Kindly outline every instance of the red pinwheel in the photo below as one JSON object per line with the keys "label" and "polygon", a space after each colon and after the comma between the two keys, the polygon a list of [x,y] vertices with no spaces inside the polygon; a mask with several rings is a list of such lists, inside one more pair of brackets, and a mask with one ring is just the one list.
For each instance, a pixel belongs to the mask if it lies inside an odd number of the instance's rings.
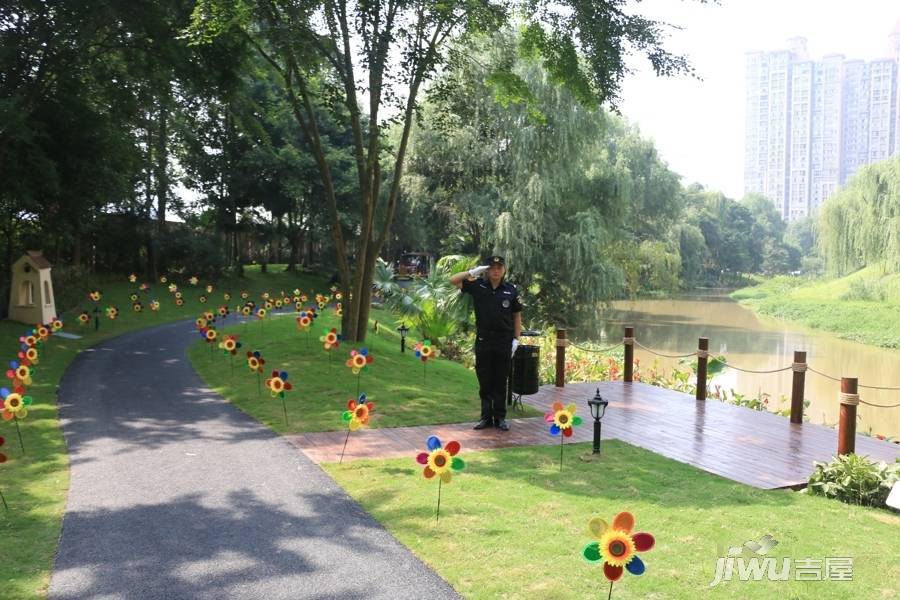
{"label": "red pinwheel", "polygon": [[465,462],[457,455],[461,448],[458,441],[449,441],[446,446],[442,446],[441,441],[435,436],[430,436],[426,442],[427,452],[418,453],[416,460],[419,464],[424,465],[423,474],[426,479],[438,478],[439,485],[437,505],[436,520],[439,520],[439,516],[441,492],[441,483],[451,483],[453,471],[462,471],[465,467]]}

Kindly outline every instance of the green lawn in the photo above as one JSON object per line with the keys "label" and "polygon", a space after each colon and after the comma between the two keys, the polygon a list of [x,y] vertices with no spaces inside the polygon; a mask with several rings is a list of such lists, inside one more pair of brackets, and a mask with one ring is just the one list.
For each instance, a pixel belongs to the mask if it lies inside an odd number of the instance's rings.
{"label": "green lawn", "polygon": [[808,280],[803,278],[782,276],[764,280],[758,285],[734,291],[731,297],[760,314],[798,322],[806,326],[835,333],[842,338],[883,347],[900,348],[900,320],[895,318],[900,308],[900,275],[882,275],[878,269],[870,267],[841,278],[825,280]]}
{"label": "green lawn", "polygon": [[[601,461],[590,461],[588,443],[567,447],[567,461],[560,475],[558,445],[473,452],[460,451],[468,467],[443,488],[440,523],[433,518],[438,484],[424,479],[414,457],[324,465],[325,469],[380,522],[467,598],[606,598],[608,586],[599,567],[587,564],[579,554],[590,538],[585,525],[595,515],[609,520],[621,510],[634,512],[638,530],[651,532],[658,542],[653,550],[640,554],[648,569],[641,577],[626,574],[613,590],[613,598],[896,598],[900,593],[900,564],[897,560],[900,518],[886,511],[849,506],[830,500],[787,491],[763,491],[732,482],[621,442],[607,441]],[[768,556],[819,559],[834,557],[853,557],[853,582],[797,581],[774,582],[731,581],[712,588],[719,548],[738,545],[770,533],[780,544]]]}
{"label": "green lawn", "polygon": [[[52,338],[41,356],[28,392],[34,402],[26,419],[19,422],[27,453],[22,456],[14,424],[0,420],[0,436],[5,437],[6,443],[0,450],[10,458],[0,466],[0,488],[11,508],[7,513],[0,505],[0,598],[31,598],[45,595],[56,550],[69,482],[68,459],[57,413],[56,389],[63,372],[78,353],[104,339],[137,329],[179,319],[194,318],[202,306],[214,307],[223,302],[222,293],[229,289],[234,296],[230,304],[236,306],[239,290],[245,289],[256,295],[265,290],[325,289],[325,281],[316,275],[283,272],[283,267],[270,266],[270,273],[264,274],[250,267],[244,280],[218,283],[207,304],[201,306],[197,297],[206,291],[177,278],[176,283],[184,290],[185,306],[177,307],[171,294],[157,283],[148,294],[142,294],[145,312],[133,313],[129,296],[137,288],[124,277],[100,286],[104,296],[98,304],[101,309],[101,325],[99,331],[78,324],[77,316],[83,309],[92,310],[94,304],[87,298],[88,288],[79,295],[85,299],[62,314],[65,325],[64,331],[85,336],[79,340]],[[18,337],[31,327],[6,320],[0,322],[0,347],[5,348],[4,362],[15,360],[19,347]],[[107,305],[117,305],[121,316],[114,321],[107,320],[102,311]],[[160,299],[161,307],[157,314],[150,313],[147,304],[154,297]],[[55,289],[57,298],[71,295]]]}
{"label": "green lawn", "polygon": [[[400,352],[399,340],[389,313],[373,309],[369,319],[381,322],[378,335],[370,331],[364,345],[343,343],[336,349],[326,353],[319,339],[327,328],[336,327],[339,321],[331,307],[323,310],[308,334],[298,331],[293,313],[226,327],[224,333],[237,335],[242,347],[234,360],[234,373],[231,372],[230,357],[199,339],[188,351],[194,367],[212,388],[254,418],[278,432],[322,431],[343,429],[347,426],[340,420],[348,400],[356,396],[357,378],[345,364],[352,348],[367,347],[374,361],[359,377],[359,389],[377,406],[371,421],[372,428],[477,421],[481,410],[475,372],[457,363],[440,358],[428,362],[425,367],[414,355],[411,346],[416,340],[407,339],[409,346],[404,354]],[[257,380],[267,378],[273,369],[287,371],[294,389],[285,394],[289,421],[286,427],[281,400],[273,399],[263,384],[259,392]],[[251,373],[246,364],[246,351],[259,351],[266,361],[264,376],[259,378]],[[537,410],[528,407],[514,416],[537,416]]]}

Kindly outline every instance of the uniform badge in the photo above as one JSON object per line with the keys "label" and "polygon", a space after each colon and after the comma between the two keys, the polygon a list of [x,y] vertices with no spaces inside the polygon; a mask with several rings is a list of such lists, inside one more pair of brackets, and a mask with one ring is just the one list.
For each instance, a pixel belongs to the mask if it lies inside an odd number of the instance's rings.
{"label": "uniform badge", "polygon": [[510,302],[508,299],[504,299],[502,302],[503,309],[504,308],[509,308],[510,306]]}

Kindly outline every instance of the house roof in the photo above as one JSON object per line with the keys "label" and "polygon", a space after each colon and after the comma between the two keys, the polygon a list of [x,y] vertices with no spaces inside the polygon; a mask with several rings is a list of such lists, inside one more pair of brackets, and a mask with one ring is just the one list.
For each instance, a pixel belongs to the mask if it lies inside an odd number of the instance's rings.
{"label": "house roof", "polygon": [[37,268],[42,270],[51,268],[51,263],[43,256],[42,251],[36,250],[26,250],[26,255],[30,258]]}

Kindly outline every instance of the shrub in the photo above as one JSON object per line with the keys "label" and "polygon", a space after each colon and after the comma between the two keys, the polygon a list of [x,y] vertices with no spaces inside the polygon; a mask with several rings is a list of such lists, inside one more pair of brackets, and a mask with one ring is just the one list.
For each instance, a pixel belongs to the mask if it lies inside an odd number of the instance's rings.
{"label": "shrub", "polygon": [[886,499],[894,483],[900,479],[900,459],[890,465],[882,461],[876,463],[864,456],[849,454],[836,457],[827,463],[815,463],[815,470],[809,479],[807,490],[811,495],[820,495],[837,499],[846,503],[867,506],[884,507]]}

